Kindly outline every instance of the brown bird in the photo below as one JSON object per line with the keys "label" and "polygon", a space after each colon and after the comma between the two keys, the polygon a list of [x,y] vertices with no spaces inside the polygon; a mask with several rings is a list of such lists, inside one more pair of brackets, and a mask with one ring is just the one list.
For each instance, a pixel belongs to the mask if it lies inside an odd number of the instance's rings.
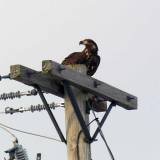
{"label": "brown bird", "polygon": [[90,39],[86,39],[84,40],[79,42],[80,45],[85,45],[85,47],[83,51],[81,52],[75,52],[71,54],[62,61],[63,66],[64,65],[79,64],[85,64],[87,68],[87,75],[92,76],[96,71],[100,63],[100,56],[98,54],[98,48],[97,44],[92,40]]}

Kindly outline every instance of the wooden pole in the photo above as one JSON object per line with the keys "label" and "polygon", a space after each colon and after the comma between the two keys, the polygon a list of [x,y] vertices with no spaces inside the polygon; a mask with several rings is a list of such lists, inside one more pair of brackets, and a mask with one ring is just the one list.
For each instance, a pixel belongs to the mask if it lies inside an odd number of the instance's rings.
{"label": "wooden pole", "polygon": [[[71,105],[72,105],[66,92],[65,95],[65,117],[66,129],[67,147],[67,160],[90,160],[90,149],[89,144],[85,142],[84,137],[84,135],[81,129],[79,122]],[[80,108],[80,110],[87,125],[89,122],[89,114],[86,113],[86,100],[87,94],[84,93],[80,90],[78,88],[72,87],[73,90],[77,100],[77,102]],[[84,74],[86,74],[86,67],[83,65],[69,65],[68,67],[73,69]]]}

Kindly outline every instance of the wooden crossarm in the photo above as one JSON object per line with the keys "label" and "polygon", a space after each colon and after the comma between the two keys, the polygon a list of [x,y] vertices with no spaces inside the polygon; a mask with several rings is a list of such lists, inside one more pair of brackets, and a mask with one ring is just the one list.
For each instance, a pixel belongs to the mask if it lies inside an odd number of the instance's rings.
{"label": "wooden crossarm", "polygon": [[39,85],[40,88],[44,91],[49,93],[54,94],[60,97],[63,97],[64,95],[63,86],[52,78],[50,75],[47,75],[41,72],[36,71],[34,70],[21,65],[12,65],[10,68],[10,78],[23,83],[30,86],[34,86],[35,84]]}
{"label": "wooden crossarm", "polygon": [[61,81],[66,80],[71,83],[71,85],[75,86],[85,91],[94,95],[100,96],[110,101],[112,101],[116,103],[118,105],[126,109],[130,110],[137,109],[137,97],[121,90],[105,83],[99,80],[88,76],[84,74],[82,74],[71,69],[67,68],[67,66],[62,65],[50,60],[46,60],[42,62],[42,72],[45,73],[52,75],[52,79],[55,80]]}

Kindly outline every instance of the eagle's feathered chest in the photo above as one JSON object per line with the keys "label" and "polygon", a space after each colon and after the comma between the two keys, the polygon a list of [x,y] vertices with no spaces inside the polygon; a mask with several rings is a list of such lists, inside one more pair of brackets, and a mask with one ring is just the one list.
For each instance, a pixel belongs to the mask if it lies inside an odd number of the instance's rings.
{"label": "eagle's feathered chest", "polygon": [[75,52],[71,54],[67,57],[66,57],[62,63],[63,65],[78,64],[85,64],[87,68],[87,74],[90,76],[92,76],[96,71],[99,65],[100,61],[100,57],[98,55],[94,54],[88,49],[87,48],[85,49],[81,52]]}
{"label": "eagle's feathered chest", "polygon": [[83,54],[85,55],[86,59],[90,59],[89,58],[92,54],[91,53],[88,49],[85,49]]}

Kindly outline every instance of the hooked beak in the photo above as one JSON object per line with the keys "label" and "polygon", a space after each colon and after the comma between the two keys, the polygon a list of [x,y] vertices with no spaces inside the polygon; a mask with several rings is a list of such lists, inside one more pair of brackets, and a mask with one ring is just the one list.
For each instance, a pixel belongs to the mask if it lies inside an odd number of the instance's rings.
{"label": "hooked beak", "polygon": [[82,40],[84,41],[80,41],[79,44],[80,45],[84,44],[82,45],[88,45],[88,41],[86,40]]}
{"label": "hooked beak", "polygon": [[83,41],[81,41],[80,40],[79,45],[82,45],[83,43]]}

